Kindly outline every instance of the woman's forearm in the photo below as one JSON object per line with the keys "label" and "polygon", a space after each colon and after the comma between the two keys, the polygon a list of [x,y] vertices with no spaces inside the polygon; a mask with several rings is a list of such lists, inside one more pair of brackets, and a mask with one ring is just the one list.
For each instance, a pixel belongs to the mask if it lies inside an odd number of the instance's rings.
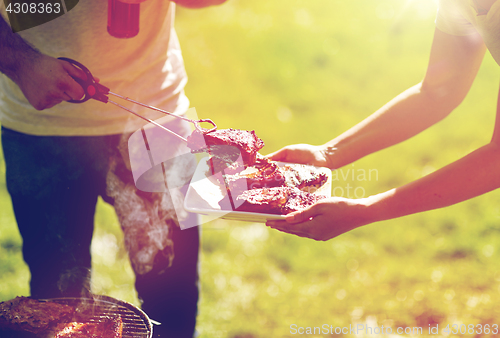
{"label": "woman's forearm", "polygon": [[358,124],[334,139],[325,144],[330,155],[330,167],[333,169],[341,167],[374,152],[394,145],[412,137],[443,119],[450,113],[461,100],[457,99],[437,100],[421,89],[421,83],[410,88],[399,95],[373,114]]}
{"label": "woman's forearm", "polygon": [[462,102],[471,86],[479,68],[485,52],[485,47],[480,36],[451,36],[436,29],[432,46],[428,67],[423,82],[402,93],[366,119],[346,132],[325,144],[326,151],[329,155],[327,161],[329,166],[333,169],[343,166],[369,154],[403,141],[417,134],[441,120]]}
{"label": "woman's forearm", "polygon": [[441,208],[461,202],[493,190],[500,187],[500,147],[496,142],[491,142],[460,159],[420,179],[398,188],[376,195],[367,198],[368,204],[366,211],[366,216],[370,223],[399,217],[429,210]]}

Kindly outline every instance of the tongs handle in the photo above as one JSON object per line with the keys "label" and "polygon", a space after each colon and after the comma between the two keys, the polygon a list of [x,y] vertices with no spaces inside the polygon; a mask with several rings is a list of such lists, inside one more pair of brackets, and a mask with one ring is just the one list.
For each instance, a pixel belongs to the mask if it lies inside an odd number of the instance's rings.
{"label": "tongs handle", "polygon": [[[216,130],[217,126],[212,120],[208,119],[195,120],[189,119],[183,116],[177,115],[162,109],[155,107],[136,101],[124,96],[111,92],[109,88],[97,82],[89,69],[79,62],[70,58],[60,57],[58,59],[68,62],[80,69],[85,73],[87,78],[84,80],[77,77],[72,77],[75,81],[81,85],[85,94],[83,98],[78,100],[69,100],[66,102],[75,103],[82,103],[87,101],[90,99],[94,99],[106,103],[112,103],[149,122],[154,124],[158,124],[151,120],[136,113],[127,108],[116,103],[110,100],[107,95],[112,95],[127,101],[131,102],[149,109],[153,110],[193,123],[197,130],[203,133],[208,133]],[[213,128],[210,129],[202,128],[199,123],[206,123],[204,122],[212,124]]]}
{"label": "tongs handle", "polygon": [[106,103],[109,101],[107,96],[110,90],[110,89],[98,83],[93,76],[89,70],[82,64],[72,59],[63,57],[59,57],[58,59],[71,63],[74,66],[82,70],[87,76],[86,81],[78,77],[72,77],[77,83],[81,85],[83,90],[85,94],[83,98],[78,100],[69,100],[66,102],[75,103],[82,103],[87,101],[90,99],[94,99]]}
{"label": "tongs handle", "polygon": [[[142,103],[121,95],[114,93],[110,91],[109,94],[117,97],[126,101],[128,101],[149,109],[157,111],[162,113],[168,115],[193,123],[196,129],[204,133],[208,133],[216,130],[217,128],[216,124],[210,119],[193,120],[180,115],[177,115],[162,109]],[[202,128],[199,123],[209,123],[214,127],[210,129]],[[115,102],[109,101],[111,104]]]}

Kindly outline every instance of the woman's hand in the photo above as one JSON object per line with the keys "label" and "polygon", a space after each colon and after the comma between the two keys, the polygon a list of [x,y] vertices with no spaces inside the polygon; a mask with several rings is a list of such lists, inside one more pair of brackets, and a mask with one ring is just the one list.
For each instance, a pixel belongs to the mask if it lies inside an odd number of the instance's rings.
{"label": "woman's hand", "polygon": [[287,215],[284,221],[269,221],[265,224],[277,230],[296,235],[301,237],[305,237],[320,241],[325,241],[331,239],[356,228],[370,223],[374,221],[369,216],[370,198],[362,199],[349,199],[337,197],[332,197],[321,201],[301,211],[291,213]]}
{"label": "woman's hand", "polygon": [[284,162],[306,164],[334,169],[329,159],[329,155],[333,154],[336,148],[324,146],[315,146],[307,144],[298,144],[294,145],[290,145],[283,148],[266,156],[272,160]]}

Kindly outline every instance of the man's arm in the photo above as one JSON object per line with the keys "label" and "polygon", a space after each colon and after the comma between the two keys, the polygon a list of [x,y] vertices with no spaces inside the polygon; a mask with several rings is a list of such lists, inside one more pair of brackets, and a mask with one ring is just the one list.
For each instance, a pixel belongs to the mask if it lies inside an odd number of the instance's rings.
{"label": "man's arm", "polygon": [[74,81],[72,77],[77,77],[86,78],[84,73],[67,62],[50,57],[41,53],[29,45],[17,34],[13,32],[1,15],[0,18],[0,71],[13,80],[20,88],[27,99],[33,107],[39,110],[49,108],[65,100],[78,99],[84,95],[83,90],[79,84]]}
{"label": "man's arm", "polygon": [[464,36],[453,36],[442,32],[436,29],[427,71],[423,81],[402,93],[366,119],[334,139],[321,146],[297,145],[286,147],[268,156],[275,160],[303,163],[307,163],[329,167],[334,170],[372,153],[408,139],[445,118],[454,108],[460,104],[468,92],[477,73],[485,52],[485,47],[480,35]]}
{"label": "man's arm", "polygon": [[24,64],[30,64],[41,55],[38,51],[29,45],[17,34],[13,33],[11,29],[2,16],[0,16],[0,49],[1,53],[0,60],[0,71],[9,77],[14,81],[18,80],[18,73]]}

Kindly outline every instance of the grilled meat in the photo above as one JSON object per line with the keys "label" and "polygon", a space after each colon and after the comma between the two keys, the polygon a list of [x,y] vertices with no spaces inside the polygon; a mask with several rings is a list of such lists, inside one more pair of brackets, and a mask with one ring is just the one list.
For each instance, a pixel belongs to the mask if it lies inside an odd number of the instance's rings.
{"label": "grilled meat", "polygon": [[254,189],[245,191],[236,197],[236,211],[242,211],[275,214],[287,214],[291,212],[301,210],[326,197],[320,195],[316,195],[302,191],[294,187],[275,187],[273,188],[266,188]]}
{"label": "grilled meat", "polygon": [[69,321],[75,310],[72,306],[50,302],[46,302],[24,297],[17,297],[14,299],[0,303],[0,328],[33,333],[37,334],[46,330],[52,325],[64,321]]}
{"label": "grilled meat", "polygon": [[[310,194],[326,183],[328,176],[314,167],[297,164],[288,164],[281,167],[276,162],[263,157],[257,153],[264,145],[263,141],[255,135],[255,131],[248,131],[232,129],[224,129],[207,132],[196,130],[187,138],[189,148],[194,152],[208,152],[210,156],[208,163],[211,172],[207,173],[207,177],[222,172],[217,178],[222,189],[227,190],[227,195],[218,203],[223,210],[231,210],[278,214],[285,214],[302,209],[313,204],[324,197]],[[240,155],[243,163],[237,161]]]}
{"label": "grilled meat", "polygon": [[[281,167],[274,161],[265,158],[257,159],[256,164],[239,173],[233,174],[228,174],[224,175],[229,189],[233,195],[238,195],[245,190],[262,188],[281,187],[295,187],[308,192],[313,192],[326,183],[328,178],[326,174],[314,167],[298,164],[287,164]],[[224,185],[223,180],[219,184]]]}
{"label": "grilled meat", "polygon": [[292,188],[284,187],[276,187],[272,188],[265,188],[246,190],[236,197],[236,205],[237,203],[236,211],[243,211],[276,214],[281,214],[282,209],[290,197]]}
{"label": "grilled meat", "polygon": [[[271,161],[261,162],[258,161],[258,163],[242,172],[234,174],[227,174],[220,178],[226,179],[228,189],[234,197],[246,190],[252,189],[276,187],[285,185],[285,178],[276,162]],[[224,185],[223,180],[219,184]]]}
{"label": "grilled meat", "polygon": [[260,138],[256,136],[255,131],[249,131],[234,129],[219,129],[211,132],[202,132],[198,130],[194,130],[192,134],[187,139],[187,146],[194,152],[207,152],[212,156],[216,157],[227,163],[233,163],[241,154],[244,165],[253,165],[256,160],[256,156],[258,151],[263,148],[264,143]]}
{"label": "grilled meat", "polygon": [[120,315],[112,318],[106,318],[102,319],[98,322],[90,322],[86,323],[76,322],[61,324],[56,328],[56,333],[51,337],[58,338],[122,338],[122,331],[123,325]]}
{"label": "grilled meat", "polygon": [[309,192],[313,192],[323,185],[327,181],[328,177],[325,173],[318,171],[318,169],[314,167],[305,165],[297,164],[287,164],[281,168],[281,173],[284,177],[286,187],[287,186],[300,188],[298,189]]}
{"label": "grilled meat", "polygon": [[305,191],[299,190],[295,190],[290,196],[286,203],[281,210],[281,214],[287,214],[292,212],[299,211],[316,203],[322,199],[327,198],[322,195],[316,195]]}
{"label": "grilled meat", "polygon": [[327,175],[317,168],[299,164],[286,164],[280,168],[277,162],[259,156],[255,164],[236,174],[227,174],[218,176],[220,186],[227,190],[226,196],[219,203],[222,210],[231,210],[263,213],[284,214],[299,210],[313,204],[323,197],[311,194],[328,181]]}

